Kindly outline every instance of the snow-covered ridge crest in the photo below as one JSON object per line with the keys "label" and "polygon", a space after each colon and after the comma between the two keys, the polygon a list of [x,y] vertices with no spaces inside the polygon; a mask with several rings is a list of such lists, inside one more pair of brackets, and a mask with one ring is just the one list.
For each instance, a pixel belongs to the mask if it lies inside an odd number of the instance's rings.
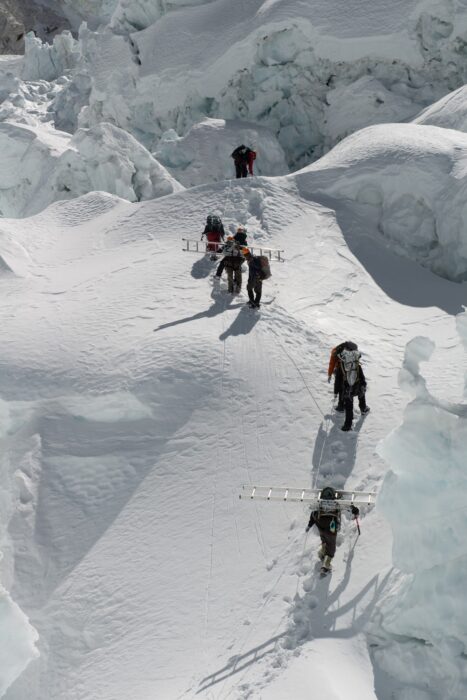
{"label": "snow-covered ridge crest", "polygon": [[467,280],[467,213],[465,209],[467,194],[467,136],[459,132],[438,127],[409,124],[392,124],[389,130],[386,126],[368,127],[347,138],[319,161],[294,176],[303,192],[311,197],[322,191],[334,197],[345,198],[367,207],[368,215],[393,249],[427,267],[439,275],[458,282]]}

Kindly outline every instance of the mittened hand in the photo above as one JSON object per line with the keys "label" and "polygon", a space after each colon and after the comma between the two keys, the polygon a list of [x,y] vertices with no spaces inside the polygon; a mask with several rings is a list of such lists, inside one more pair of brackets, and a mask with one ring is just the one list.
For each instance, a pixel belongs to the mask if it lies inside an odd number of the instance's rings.
{"label": "mittened hand", "polygon": [[359,510],[356,506],[352,505],[351,508],[352,515],[355,517],[359,515]]}

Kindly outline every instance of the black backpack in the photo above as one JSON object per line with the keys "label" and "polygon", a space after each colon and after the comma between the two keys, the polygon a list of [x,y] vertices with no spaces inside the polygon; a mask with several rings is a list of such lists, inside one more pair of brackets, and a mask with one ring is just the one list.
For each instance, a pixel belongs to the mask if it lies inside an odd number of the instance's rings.
{"label": "black backpack", "polygon": [[212,233],[213,232],[221,232],[222,228],[222,222],[219,216],[213,215],[211,215],[211,214],[207,216],[206,225]]}

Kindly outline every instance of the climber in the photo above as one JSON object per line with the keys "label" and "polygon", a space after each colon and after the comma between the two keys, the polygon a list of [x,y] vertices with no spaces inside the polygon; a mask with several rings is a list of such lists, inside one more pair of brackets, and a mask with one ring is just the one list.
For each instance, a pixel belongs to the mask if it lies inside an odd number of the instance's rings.
{"label": "climber", "polygon": [[206,252],[211,252],[210,260],[217,260],[216,252],[219,252],[221,246],[221,242],[224,240],[225,232],[220,216],[213,214],[209,214],[207,217],[205,228],[201,236],[201,241],[205,235],[208,242],[206,246]]}
{"label": "climber", "polygon": [[[327,486],[321,490],[319,505],[317,509],[311,512],[308,524],[306,528],[307,533],[313,525],[317,525],[321,541],[321,545],[318,551],[318,556],[322,562],[321,572],[324,574],[328,573],[332,567],[332,560],[335,554],[337,541],[337,534],[340,528],[341,522],[341,508],[339,504],[336,500],[336,492],[333,487]],[[358,516],[359,510],[356,506],[350,505],[351,511],[354,518]]]}
{"label": "climber", "polygon": [[366,396],[365,398],[367,383],[360,362],[361,353],[355,349],[348,349],[344,348],[337,355],[339,361],[342,373],[342,396],[345,413],[345,420],[341,430],[348,431],[352,430],[353,412],[353,402],[354,396],[358,397],[359,408],[362,415],[366,415],[371,409],[366,405]]}
{"label": "climber", "polygon": [[242,144],[232,152],[231,156],[234,160],[236,174],[236,178],[243,178],[248,176],[248,173],[253,176],[253,163],[256,158],[256,152],[248,147]]}
{"label": "climber", "polygon": [[331,351],[328,369],[328,383],[330,383],[334,373],[334,396],[338,398],[338,403],[335,410],[342,413],[344,410],[343,393],[342,395],[343,387],[343,377],[340,359],[338,356],[341,351],[345,349],[352,350],[358,350],[358,345],[350,341],[345,341],[332,349]]}
{"label": "climber", "polygon": [[247,285],[247,289],[249,300],[248,304],[251,308],[258,309],[260,308],[260,303],[262,292],[262,280],[263,282],[261,261],[259,256],[253,256],[248,248],[243,248],[242,252],[246,260],[249,267],[249,276]]}
{"label": "climber", "polygon": [[233,237],[229,236],[223,250],[224,256],[218,267],[216,275],[220,278],[219,269],[222,265],[227,270],[228,286],[228,293],[238,293],[241,291],[242,281],[242,270],[241,270],[244,259],[242,252],[239,246],[235,241]]}

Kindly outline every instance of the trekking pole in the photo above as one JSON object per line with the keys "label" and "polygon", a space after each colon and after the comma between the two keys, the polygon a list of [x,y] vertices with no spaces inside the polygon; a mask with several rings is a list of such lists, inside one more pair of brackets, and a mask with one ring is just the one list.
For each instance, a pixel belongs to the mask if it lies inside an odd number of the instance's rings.
{"label": "trekking pole", "polygon": [[361,535],[361,531],[359,521],[358,516],[354,516],[354,519],[356,524],[358,535],[359,536]]}

